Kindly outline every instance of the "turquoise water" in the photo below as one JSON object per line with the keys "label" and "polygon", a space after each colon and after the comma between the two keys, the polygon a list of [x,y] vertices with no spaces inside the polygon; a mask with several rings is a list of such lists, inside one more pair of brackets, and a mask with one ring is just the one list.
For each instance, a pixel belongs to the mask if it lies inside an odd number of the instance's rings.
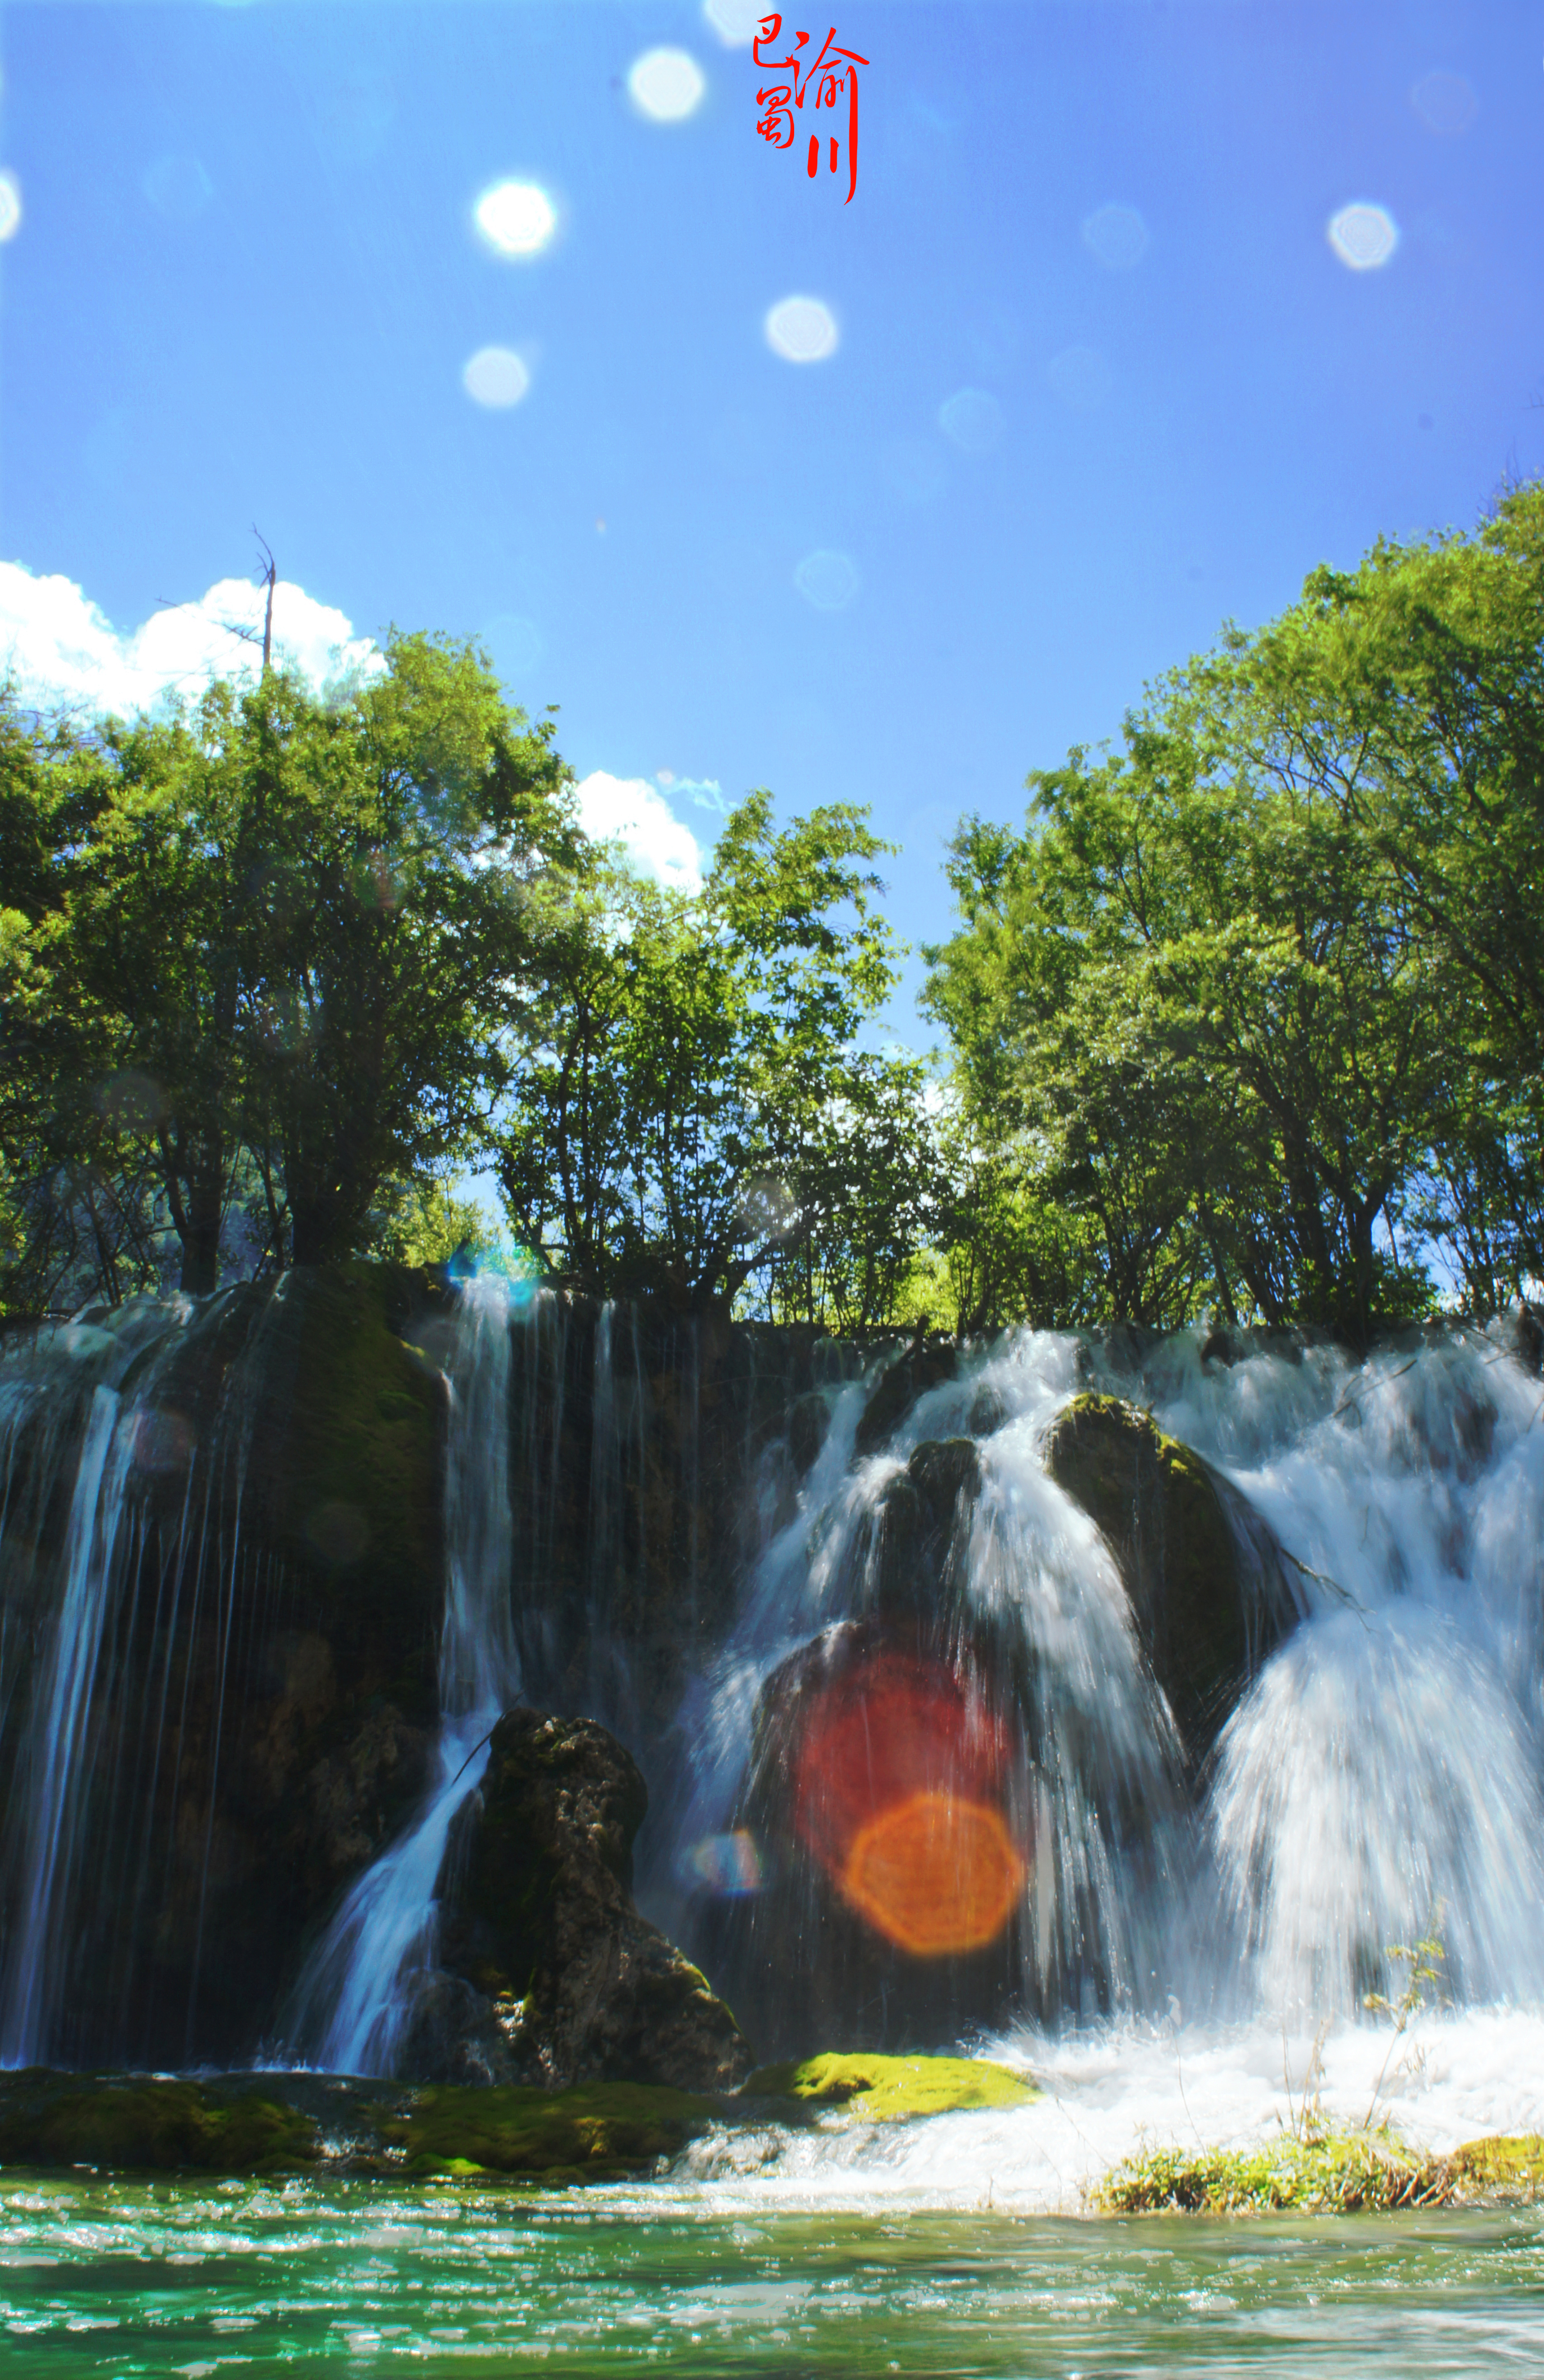
{"label": "turquoise water", "polygon": [[187,2380],[303,2373],[519,2374],[542,2362],[576,2374],[653,2369],[682,2373],[1107,2375],[1421,2374],[1544,2373],[1544,2213],[1312,2222],[1079,2221],[978,2216],[771,2214],[757,2220],[648,2209],[645,2192],[622,2206],[380,2184],[132,2184],[11,2176],[0,2190],[0,2370],[7,2380],[174,2374]]}

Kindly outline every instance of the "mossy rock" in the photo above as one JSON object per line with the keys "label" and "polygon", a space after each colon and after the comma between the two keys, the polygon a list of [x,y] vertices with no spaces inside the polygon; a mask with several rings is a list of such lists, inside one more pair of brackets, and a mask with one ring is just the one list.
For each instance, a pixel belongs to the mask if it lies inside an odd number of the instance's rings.
{"label": "mossy rock", "polygon": [[[644,1776],[622,1744],[593,1720],[556,1717],[524,1706],[505,1715],[492,1731],[485,1777],[452,1842],[441,1922],[441,1959],[446,1969],[519,2020],[501,2028],[509,2056],[500,2080],[543,2086],[633,2082],[688,2093],[732,2091],[750,2070],[754,2057],[730,2010],[714,1996],[702,1972],[635,1911],[631,1893],[632,1845],[648,1805]],[[465,2070],[439,2058],[417,2069],[425,2083],[450,2085]]]}
{"label": "mossy rock", "polygon": [[525,2088],[428,2087],[414,2092],[408,2108],[380,2125],[385,2143],[405,2152],[405,2172],[417,2176],[489,2174],[556,2180],[615,2179],[647,2168],[658,2157],[672,2155],[724,2116],[721,2102],[666,2088],[634,2083],[585,2083],[554,2095]]}
{"label": "mossy rock", "polygon": [[987,2061],[947,2058],[828,2054],[756,2070],[745,2085],[742,2095],[790,2098],[811,2109],[843,2107],[869,2121],[893,2121],[964,2110],[1025,2105],[1042,2095],[1037,2086],[1010,2069]]}
{"label": "mossy rock", "polygon": [[192,2078],[68,2074],[36,2070],[0,2078],[0,2168],[66,2168],[81,2165],[125,2172],[260,2174],[283,2171],[393,2174],[426,2180],[497,2176],[548,2183],[615,2179],[647,2168],[724,2119],[726,2102],[659,2087],[625,2083],[591,2083],[552,2095],[535,2088],[421,2088],[308,2074]]}
{"label": "mossy rock", "polygon": [[0,2167],[66,2168],[80,2165],[124,2170],[255,2173],[310,2166],[318,2157],[318,2126],[312,2115],[284,2104],[282,2095],[246,2091],[230,2096],[192,2080],[127,2076],[66,2075],[32,2069],[6,2079],[0,2100]]}
{"label": "mossy rock", "polygon": [[1113,1396],[1087,1392],[1074,1398],[1056,1418],[1047,1440],[1046,1462],[1053,1479],[1096,1522],[1121,1570],[1145,1652],[1170,1702],[1191,1770],[1200,1767],[1249,1676],[1294,1621],[1297,1610],[1268,1525],[1238,1492],[1189,1447],[1161,1431],[1150,1413]]}
{"label": "mossy rock", "polygon": [[389,1268],[356,1265],[296,1272],[288,1293],[300,1306],[290,1405],[279,1477],[283,1536],[289,1560],[310,1583],[318,1621],[331,1639],[355,1640],[371,1686],[414,1718],[432,1715],[435,1700],[434,1654],[442,1601],[443,1387],[437,1368],[392,1327],[402,1282]]}
{"label": "mossy rock", "polygon": [[1462,2145],[1450,2162],[1458,2195],[1466,2200],[1477,2197],[1533,2204],[1544,2192],[1544,2135],[1490,2135]]}

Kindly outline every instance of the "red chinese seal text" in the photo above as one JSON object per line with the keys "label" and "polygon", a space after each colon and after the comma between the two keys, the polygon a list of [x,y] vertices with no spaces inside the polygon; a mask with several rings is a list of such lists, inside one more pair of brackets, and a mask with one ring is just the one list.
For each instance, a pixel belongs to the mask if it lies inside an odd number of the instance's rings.
{"label": "red chinese seal text", "polygon": [[[849,187],[845,202],[850,202],[856,185],[858,134],[858,67],[871,61],[838,44],[833,26],[817,52],[811,52],[811,34],[803,30],[783,36],[781,14],[765,16],[753,47],[756,66],[784,78],[759,90],[757,96],[762,111],[755,129],[772,146],[791,150],[807,127],[806,172],[813,180],[818,176],[824,152],[831,173],[837,173],[845,137]],[[826,122],[818,121],[822,110],[831,111]],[[845,132],[837,128],[845,110]],[[786,47],[787,55],[769,55]]]}

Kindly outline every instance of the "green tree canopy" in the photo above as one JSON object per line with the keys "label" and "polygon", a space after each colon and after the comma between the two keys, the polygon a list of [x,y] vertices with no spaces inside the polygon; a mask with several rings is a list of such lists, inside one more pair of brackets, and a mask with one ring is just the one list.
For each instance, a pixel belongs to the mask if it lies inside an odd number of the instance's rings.
{"label": "green tree canopy", "polygon": [[1544,490],[1510,492],[1476,535],[1378,547],[1356,574],[1314,573],[1298,605],[1253,637],[1230,630],[1218,649],[1164,679],[1126,720],[1120,748],[1035,773],[1023,832],[968,821],[950,857],[961,929],[933,953],[927,1001],[949,1034],[960,1125],[981,1179],[995,1184],[977,1226],[956,1211],[957,1265],[1048,1321],[1089,1314],[1166,1324],[1208,1307],[1314,1322],[1362,1338],[1379,1318],[1423,1309],[1439,1245],[1481,1307],[1539,1274],[1538,1038],[1544,981],[1533,923],[1541,877],[1544,601]]}
{"label": "green tree canopy", "polygon": [[917,1241],[926,1128],[915,1062],[859,1052],[854,1040],[894,981],[892,937],[875,909],[877,843],[859,810],[833,805],[778,831],[768,794],[758,792],[730,814],[699,893],[662,887],[603,859],[576,894],[561,899],[547,946],[556,962],[525,1024],[533,1054],[518,1074],[496,1161],[513,1225],[524,1243],[558,1274],[602,1296],[652,1292],[685,1309],[731,1306],[754,1279],[769,1309],[847,1319],[884,1318]]}
{"label": "green tree canopy", "polygon": [[[324,700],[276,669],[247,688],[216,682],[197,705],[151,720],[30,736],[13,698],[0,737],[0,902],[26,924],[8,929],[4,1030],[27,1037],[32,1062],[5,1116],[7,1196],[39,1220],[101,1208],[134,1216],[137,1232],[119,1235],[132,1261],[94,1267],[109,1296],[157,1276],[156,1216],[175,1234],[185,1289],[212,1288],[232,1205],[244,1206],[271,1261],[326,1261],[357,1248],[383,1181],[428,1174],[467,1153],[507,1066],[502,1035],[539,966],[537,887],[575,853],[566,771],[548,721],[535,726],[508,706],[478,650],[443,638],[392,637],[380,672]],[[27,1302],[45,1297],[34,1228]]]}

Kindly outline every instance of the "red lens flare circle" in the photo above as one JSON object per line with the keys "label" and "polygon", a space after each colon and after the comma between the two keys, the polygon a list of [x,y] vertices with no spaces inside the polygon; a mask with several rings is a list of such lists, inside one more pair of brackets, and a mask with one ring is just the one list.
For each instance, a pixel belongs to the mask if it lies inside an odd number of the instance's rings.
{"label": "red lens flare circle", "polygon": [[1006,1731],[983,1701],[944,1665],[878,1651],[816,1693],[802,1721],[793,1765],[797,1832],[847,1901],[875,1931],[914,1957],[937,1957],[985,1948],[1003,1932],[1026,1881],[1029,1864],[1013,1839],[1002,1808],[1009,1747]]}

